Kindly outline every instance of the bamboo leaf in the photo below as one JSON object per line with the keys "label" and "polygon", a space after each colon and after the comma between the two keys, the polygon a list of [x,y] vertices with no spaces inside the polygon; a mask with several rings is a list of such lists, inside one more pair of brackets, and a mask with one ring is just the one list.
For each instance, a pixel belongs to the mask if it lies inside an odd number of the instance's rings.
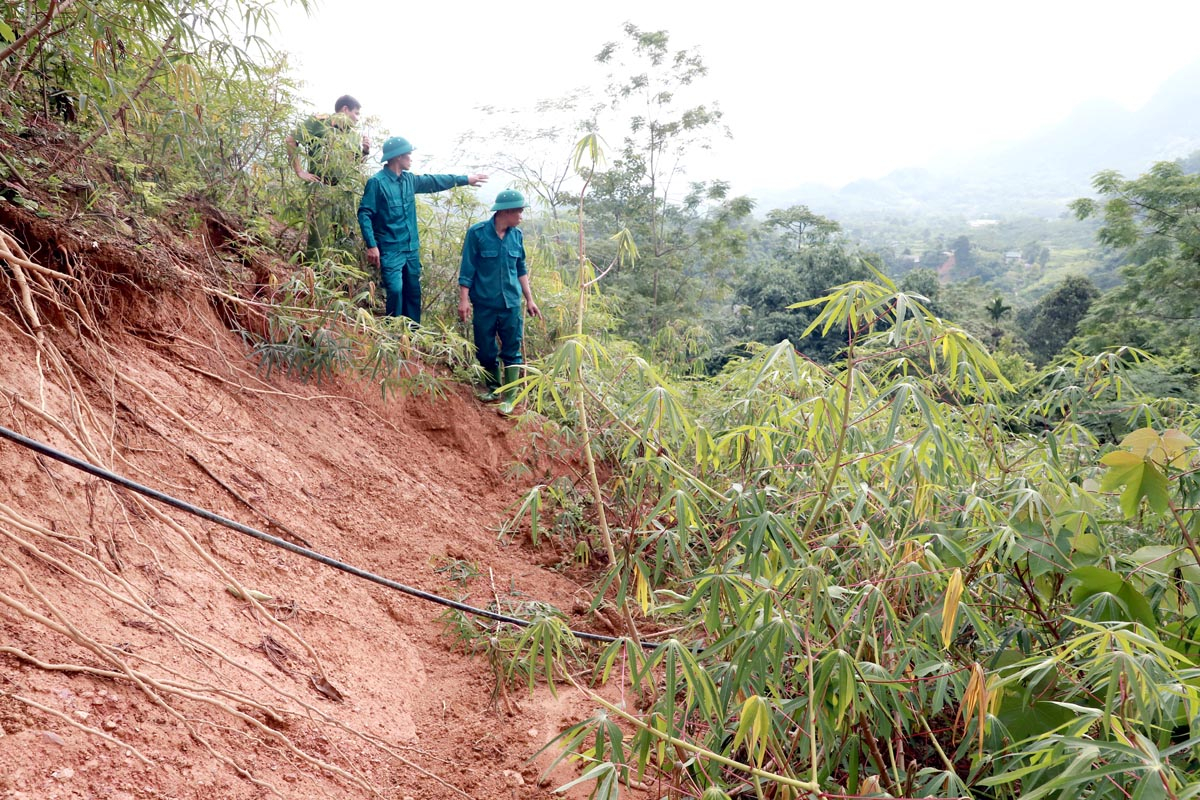
{"label": "bamboo leaf", "polygon": [[594,766],[575,779],[554,789],[554,793],[558,794],[565,793],[574,787],[595,780],[596,786],[591,795],[592,800],[619,800],[619,777],[616,765],[610,762],[603,762]]}
{"label": "bamboo leaf", "polygon": [[952,573],[945,592],[942,611],[941,637],[943,648],[948,649],[953,638],[959,605],[964,588],[962,571],[956,568]]}
{"label": "bamboo leaf", "polygon": [[770,711],[765,701],[759,695],[749,695],[742,705],[732,747],[736,751],[744,742],[755,766],[761,767],[766,753],[770,723]]}

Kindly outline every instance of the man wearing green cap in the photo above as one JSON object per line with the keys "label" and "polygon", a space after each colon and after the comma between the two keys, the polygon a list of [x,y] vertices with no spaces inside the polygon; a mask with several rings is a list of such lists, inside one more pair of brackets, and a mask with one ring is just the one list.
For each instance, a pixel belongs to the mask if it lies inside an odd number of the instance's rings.
{"label": "man wearing green cap", "polygon": [[306,261],[318,260],[327,247],[350,249],[355,225],[355,198],[362,185],[361,161],[370,151],[370,142],[366,136],[359,136],[353,131],[361,110],[361,105],[353,96],[345,95],[335,100],[335,114],[314,114],[285,139],[293,171],[306,183],[307,199],[308,237],[305,253]]}
{"label": "man wearing green cap", "polygon": [[517,380],[523,360],[521,347],[523,336],[522,300],[527,313],[535,317],[541,316],[533,297],[526,265],[522,231],[518,228],[525,206],[524,196],[516,190],[506,189],[497,195],[491,218],[471,226],[465,236],[459,275],[459,318],[465,322],[471,315],[477,357],[487,376],[488,391],[480,397],[486,401],[502,399],[501,411],[507,414],[512,412],[516,390],[510,387],[503,395],[499,395],[499,359],[505,364],[504,383],[511,384]]}
{"label": "man wearing green cap", "polygon": [[386,294],[385,312],[389,317],[404,316],[417,323],[421,322],[421,300],[419,246],[415,194],[437,192],[465,185],[476,186],[488,180],[486,174],[464,175],[437,174],[417,175],[410,173],[412,145],[403,137],[392,137],[385,142],[381,161],[386,165],[368,180],[358,209],[358,219],[370,264],[379,267]]}

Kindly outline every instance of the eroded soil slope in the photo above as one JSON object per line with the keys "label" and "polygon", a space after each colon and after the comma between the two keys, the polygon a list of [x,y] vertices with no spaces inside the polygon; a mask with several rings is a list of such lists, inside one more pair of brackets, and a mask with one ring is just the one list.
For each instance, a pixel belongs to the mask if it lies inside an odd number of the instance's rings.
{"label": "eroded soil slope", "polygon": [[[538,784],[549,755],[527,760],[563,727],[591,712],[587,702],[570,691],[497,694],[488,660],[464,653],[444,630],[441,608],[374,585],[136,495],[0,439],[0,797],[133,798],[544,797],[576,773],[564,765]],[[378,389],[338,380],[311,386],[276,375],[264,381],[216,309],[203,266],[213,255],[207,238],[189,247],[148,238],[153,246],[128,249],[89,230],[39,229],[36,219],[11,213],[0,222],[11,246],[0,281],[0,424],[183,499],[392,579],[479,605],[538,599],[570,612],[591,601],[583,587],[546,566],[555,556],[498,538],[496,530],[531,479],[563,470],[532,452],[521,433],[458,386],[443,398],[381,397]],[[509,478],[514,461],[525,464],[522,481]],[[573,626],[596,623],[576,615]]]}

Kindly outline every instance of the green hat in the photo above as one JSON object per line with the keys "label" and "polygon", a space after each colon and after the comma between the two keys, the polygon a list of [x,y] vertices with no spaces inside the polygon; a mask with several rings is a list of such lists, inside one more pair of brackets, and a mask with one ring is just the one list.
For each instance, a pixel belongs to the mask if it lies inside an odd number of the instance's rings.
{"label": "green hat", "polygon": [[384,142],[381,160],[384,164],[395,157],[411,153],[414,149],[410,142],[406,139],[402,137],[391,137]]}
{"label": "green hat", "polygon": [[521,209],[526,207],[525,199],[519,191],[512,189],[505,189],[496,196],[494,204],[491,209],[494,212],[513,209]]}

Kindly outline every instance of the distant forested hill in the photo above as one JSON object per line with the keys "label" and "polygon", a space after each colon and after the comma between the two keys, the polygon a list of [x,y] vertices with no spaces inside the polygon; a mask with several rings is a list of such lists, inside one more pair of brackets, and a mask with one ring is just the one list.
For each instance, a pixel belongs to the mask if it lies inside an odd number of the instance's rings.
{"label": "distant forested hill", "polygon": [[804,185],[761,197],[761,208],[804,203],[836,218],[885,210],[933,214],[962,214],[975,217],[1022,214],[1053,216],[1062,213],[1070,200],[1091,193],[1091,176],[1104,169],[1117,169],[1132,176],[1156,161],[1176,159],[1200,149],[1200,59],[1167,80],[1146,106],[1130,112],[1113,103],[1097,101],[1080,105],[1066,119],[1036,135],[999,151],[949,164],[897,170],[878,180],[859,180],[838,189],[817,185]]}

